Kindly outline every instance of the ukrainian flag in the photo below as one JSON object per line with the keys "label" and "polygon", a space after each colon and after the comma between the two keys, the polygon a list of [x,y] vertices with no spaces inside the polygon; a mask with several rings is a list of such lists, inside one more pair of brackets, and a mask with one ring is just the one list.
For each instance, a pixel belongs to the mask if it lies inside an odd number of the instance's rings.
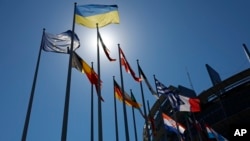
{"label": "ukrainian flag", "polygon": [[118,6],[116,5],[105,5],[92,4],[88,5],[82,5],[76,6],[75,15],[75,22],[78,24],[91,28],[96,28],[96,24],[98,23],[98,27],[103,27],[107,25],[112,23],[115,24],[119,24],[119,19]]}

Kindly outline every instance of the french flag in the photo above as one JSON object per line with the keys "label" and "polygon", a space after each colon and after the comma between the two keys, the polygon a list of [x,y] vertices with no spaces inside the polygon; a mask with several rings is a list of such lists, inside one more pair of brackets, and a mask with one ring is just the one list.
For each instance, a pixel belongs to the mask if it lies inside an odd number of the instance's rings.
{"label": "french flag", "polygon": [[182,102],[180,103],[183,103],[179,105],[179,111],[183,111],[194,112],[200,112],[200,100],[197,98],[191,98],[180,95],[179,94],[179,98]]}
{"label": "french flag", "polygon": [[[162,115],[164,123],[166,129],[174,132],[178,134],[178,130],[177,129],[179,128],[179,133],[184,134],[185,128],[181,125],[180,124],[175,122],[172,118],[167,115],[163,113],[162,114]],[[178,124],[178,128],[177,127]]]}

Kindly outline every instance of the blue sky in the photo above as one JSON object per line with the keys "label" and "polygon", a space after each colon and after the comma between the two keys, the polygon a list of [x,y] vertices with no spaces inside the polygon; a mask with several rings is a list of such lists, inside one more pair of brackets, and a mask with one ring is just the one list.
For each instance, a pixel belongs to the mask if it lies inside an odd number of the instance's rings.
{"label": "blue sky", "polygon": [[[212,86],[204,64],[209,64],[220,74],[221,78],[225,79],[249,67],[249,63],[242,49],[242,42],[250,47],[250,8],[250,0],[232,1],[221,0],[201,1],[196,0],[186,1],[168,1],[164,0],[150,1],[133,1],[109,0],[61,1],[57,0],[51,1],[47,0],[39,1],[21,1],[1,0],[0,5],[1,28],[0,77],[0,126],[0,140],[7,141],[16,141],[21,139],[35,68],[43,27],[48,32],[56,34],[63,32],[72,28],[74,2],[80,4],[118,4],[121,24],[109,25],[99,30],[105,43],[111,52],[111,56],[118,59],[118,52],[117,43],[121,46],[133,70],[138,74],[136,60],[139,60],[140,65],[150,82],[154,86],[153,75],[165,85],[181,85],[192,88],[187,75],[188,70],[194,90],[198,94]],[[48,52],[42,52],[37,84],[28,134],[27,141],[55,141],[60,140],[62,124],[68,62],[68,55]],[[90,140],[90,84],[86,76],[73,68],[72,72],[68,132],[68,141]],[[105,101],[102,105],[103,117],[103,140],[115,140],[115,134],[113,106],[113,75],[120,85],[119,62],[109,62],[101,49],[101,78],[103,82],[102,95]],[[76,25],[75,32],[80,37],[81,47],[76,51],[88,64],[93,61],[96,70],[96,30]],[[127,92],[132,89],[137,101],[142,103],[139,84],[133,80],[131,76],[123,70],[124,85]],[[117,103],[119,122],[119,132],[120,140],[125,140],[122,107],[121,101]],[[142,128],[144,122],[140,114],[136,110],[136,117],[138,137],[142,141]],[[128,119],[130,131],[130,140],[134,139],[131,108],[127,106]],[[151,94],[143,83],[145,98],[152,106],[156,99]],[[95,124],[95,140],[97,140],[97,98],[95,93]]]}

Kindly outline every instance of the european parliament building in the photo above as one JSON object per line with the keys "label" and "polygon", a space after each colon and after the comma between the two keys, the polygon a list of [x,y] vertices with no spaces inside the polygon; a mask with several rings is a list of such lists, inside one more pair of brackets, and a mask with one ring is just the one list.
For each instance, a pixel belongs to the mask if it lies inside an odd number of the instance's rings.
{"label": "european parliament building", "polygon": [[[201,111],[196,113],[184,112],[174,112],[172,109],[166,96],[162,95],[160,97],[152,106],[149,112],[149,116],[153,118],[153,122],[152,119],[148,127],[144,126],[143,131],[143,135],[144,141],[178,141],[183,139],[186,141],[203,141],[210,140],[207,133],[205,125],[208,125],[215,131],[225,138],[230,140],[232,134],[231,130],[233,126],[240,125],[250,125],[250,69],[244,70],[222,81],[219,75],[213,68],[206,64],[207,70],[213,84],[213,86],[197,95],[200,100]],[[171,132],[165,128],[162,116],[162,113],[164,113],[171,117],[178,123],[179,123],[185,127],[185,133],[181,136],[173,132]],[[190,97],[197,97],[194,91],[189,89],[182,86],[175,87],[173,86],[169,86],[170,88],[175,89],[185,96]]]}

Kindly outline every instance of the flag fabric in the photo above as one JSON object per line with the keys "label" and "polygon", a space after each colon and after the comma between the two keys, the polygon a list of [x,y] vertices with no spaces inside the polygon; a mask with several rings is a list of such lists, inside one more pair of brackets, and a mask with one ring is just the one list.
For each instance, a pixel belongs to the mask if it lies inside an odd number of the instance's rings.
{"label": "flag fabric", "polygon": [[[73,52],[72,57],[72,67],[76,68],[76,69],[82,73],[85,73],[89,80],[91,84],[95,85],[97,91],[98,90],[97,88],[98,88],[98,76],[94,70],[75,52]],[[102,97],[99,95],[98,91],[97,92],[99,99],[100,97],[102,101],[104,101]]]}
{"label": "flag fabric", "polygon": [[146,76],[140,66],[138,64],[138,67],[140,74],[141,77],[145,82],[149,90],[152,94],[153,95],[158,99],[159,99],[159,96],[158,96],[156,91],[153,89],[148,80],[146,77]]}
{"label": "flag fabric", "polygon": [[250,53],[246,45],[244,44],[243,43],[243,48],[249,62],[250,62]]}
{"label": "flag fabric", "polygon": [[168,98],[170,102],[172,107],[178,111],[191,112],[200,112],[200,100],[197,98],[192,98],[186,97],[182,95],[177,94],[173,92],[168,95]]}
{"label": "flag fabric", "polygon": [[[162,115],[165,127],[167,130],[174,132],[178,134],[178,130],[177,129],[179,129],[179,133],[184,134],[185,129],[186,131],[185,127],[178,123],[177,124],[175,120],[174,120],[166,114],[164,113],[162,113]],[[178,128],[177,127],[178,125]]]}
{"label": "flag fabric", "polygon": [[180,111],[180,105],[181,105],[185,104],[176,93],[169,93],[167,96],[168,99],[173,109],[177,111]]}
{"label": "flag fabric", "polygon": [[[133,102],[138,103],[138,104],[140,107],[137,108],[144,119],[146,117],[143,113],[141,109],[141,103],[140,105],[136,100],[131,90],[131,98]],[[136,108],[136,107],[135,106],[135,108]]]}
{"label": "flag fabric", "polygon": [[201,126],[200,122],[195,119],[193,119],[189,116],[187,114],[187,118],[189,122],[189,124],[190,122],[192,126],[199,132],[203,131],[202,127]]}
{"label": "flag fabric", "polygon": [[[125,103],[129,106],[131,106],[135,108],[140,109],[141,105],[142,104],[140,104],[135,100],[134,96],[132,97],[131,97],[125,92],[124,91],[124,96],[125,100],[124,98]],[[122,102],[123,102],[123,98],[122,91],[120,87],[116,81],[114,79],[114,90],[116,98]]]}
{"label": "flag fabric", "polygon": [[[70,30],[66,31],[59,34],[54,34],[46,32],[44,33],[43,38],[42,49],[45,51],[49,52],[64,53],[69,53],[70,47],[71,47],[71,43],[73,32]],[[76,49],[80,47],[80,41],[77,35],[75,33],[74,35],[73,50],[75,51]]]}
{"label": "flag fabric", "polygon": [[192,98],[186,97],[182,95],[177,94],[177,93],[172,90],[171,90],[159,81],[160,80],[155,79],[156,86],[157,88],[157,92],[160,94],[162,94],[166,95],[173,109],[174,109],[178,111],[195,112],[200,112],[200,100],[197,98]]}
{"label": "flag fabric", "polygon": [[165,94],[166,95],[172,92],[171,90],[158,80],[155,78],[155,82],[158,94]]}
{"label": "flag fabric", "polygon": [[139,77],[137,77],[132,69],[129,64],[121,48],[119,48],[120,58],[122,67],[123,65],[124,67],[126,72],[131,74],[135,81],[139,82],[143,80]]}
{"label": "flag fabric", "polygon": [[104,5],[94,4],[90,4],[88,5],[80,5],[76,6],[75,15],[75,22],[78,24],[85,26],[89,28],[96,28],[96,24],[98,24],[98,27],[103,27],[109,24],[119,24],[120,22],[119,16],[118,7],[117,5]]}
{"label": "flag fabric", "polygon": [[206,124],[205,123],[205,127],[207,132],[208,138],[212,139],[216,139],[218,141],[228,141],[228,139],[227,139],[218,133],[209,126]]}
{"label": "flag fabric", "polygon": [[180,95],[178,95],[180,99],[184,104],[179,105],[179,111],[183,111],[194,112],[200,112],[201,108],[200,110],[200,100],[197,98],[191,98]]}
{"label": "flag fabric", "polygon": [[111,53],[109,53],[110,51],[109,50],[104,43],[100,34],[98,30],[98,39],[100,39],[101,44],[105,54],[109,60],[110,61],[116,61],[116,59],[112,59],[109,54]]}

